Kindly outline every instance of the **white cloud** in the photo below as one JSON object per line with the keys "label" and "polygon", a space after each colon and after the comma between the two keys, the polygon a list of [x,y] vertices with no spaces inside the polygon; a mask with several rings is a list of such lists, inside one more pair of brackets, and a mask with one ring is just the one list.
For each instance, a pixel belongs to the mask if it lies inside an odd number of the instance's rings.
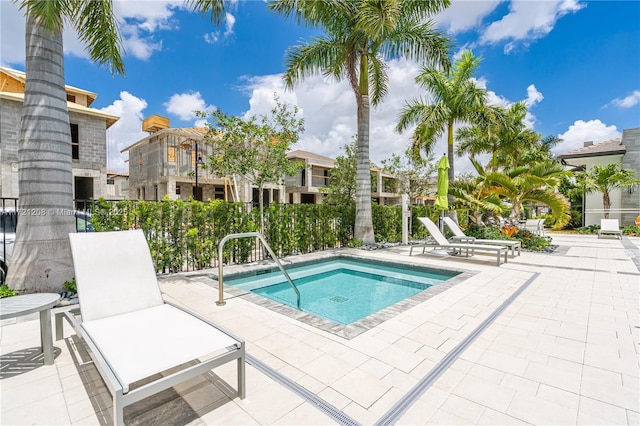
{"label": "white cloud", "polygon": [[492,13],[502,0],[491,0],[489,1],[453,1],[449,7],[435,16],[438,26],[453,34],[473,29],[479,27],[485,17]]}
{"label": "white cloud", "polygon": [[120,94],[120,99],[116,100],[110,105],[101,109],[102,111],[121,117],[118,121],[107,130],[107,166],[110,170],[121,171],[128,171],[128,166],[126,160],[128,157],[128,153],[120,153],[120,151],[147,136],[149,135],[141,130],[144,116],[143,110],[147,107],[147,102],[143,99],[135,96],[123,90]]}
{"label": "white cloud", "polygon": [[180,119],[185,121],[192,120],[196,120],[196,116],[195,111],[211,111],[216,109],[216,107],[212,105],[207,105],[199,91],[179,94],[173,94],[169,100],[163,104],[168,112],[175,115]]}
{"label": "white cloud", "polygon": [[511,1],[509,8],[509,13],[501,19],[490,24],[481,35],[479,40],[480,44],[492,44],[508,40],[503,53],[508,54],[521,45],[527,47],[528,41],[542,38],[552,31],[558,19],[570,13],[575,13],[587,5],[576,0],[561,0],[527,1]]}
{"label": "white cloud", "polygon": [[226,13],[225,25],[225,29],[224,36],[227,37],[233,34],[233,30],[236,20],[235,16],[230,13]]}
{"label": "white cloud", "polygon": [[221,40],[228,38],[234,34],[234,27],[236,20],[235,16],[228,12],[226,12],[225,17],[225,30],[221,35],[221,31],[214,31],[209,33],[205,33],[203,37],[206,43],[210,44],[214,44]]}
{"label": "white cloud", "polygon": [[585,142],[590,141],[597,143],[621,137],[623,133],[619,132],[614,124],[609,126],[597,119],[587,121],[577,120],[570,126],[566,132],[558,135],[563,141],[554,147],[552,150],[555,154],[560,154],[575,150],[583,147]]}
{"label": "white cloud", "polygon": [[640,103],[640,90],[634,90],[631,94],[623,98],[617,98],[612,100],[609,104],[605,105],[605,107],[611,105],[616,106],[622,108],[630,108]]}

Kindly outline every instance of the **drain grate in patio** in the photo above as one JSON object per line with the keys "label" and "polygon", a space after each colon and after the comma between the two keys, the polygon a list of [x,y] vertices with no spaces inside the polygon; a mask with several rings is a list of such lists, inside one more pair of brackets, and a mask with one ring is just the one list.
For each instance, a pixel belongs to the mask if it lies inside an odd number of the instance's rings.
{"label": "drain grate in patio", "polygon": [[535,273],[524,283],[474,330],[450,352],[398,402],[373,425],[378,426],[391,425],[396,423],[400,418],[413,404],[458,358],[489,325],[528,287],[531,283],[537,279],[540,273]]}

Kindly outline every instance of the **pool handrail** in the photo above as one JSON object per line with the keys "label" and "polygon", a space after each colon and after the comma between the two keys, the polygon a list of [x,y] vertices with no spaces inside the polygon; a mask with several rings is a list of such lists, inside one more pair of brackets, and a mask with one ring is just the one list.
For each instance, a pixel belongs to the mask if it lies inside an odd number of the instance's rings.
{"label": "pool handrail", "polygon": [[267,242],[261,233],[257,232],[248,232],[244,233],[239,233],[229,234],[220,241],[218,249],[218,277],[219,299],[215,304],[219,306],[225,305],[223,291],[223,250],[224,244],[229,240],[250,237],[256,237],[260,240],[295,292],[297,297],[297,308],[300,309],[300,293],[296,286]]}

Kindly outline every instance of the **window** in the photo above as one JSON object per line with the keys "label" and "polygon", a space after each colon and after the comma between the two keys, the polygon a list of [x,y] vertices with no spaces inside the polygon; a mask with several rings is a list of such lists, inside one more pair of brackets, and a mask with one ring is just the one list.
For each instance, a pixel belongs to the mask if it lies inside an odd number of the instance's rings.
{"label": "window", "polygon": [[76,103],[76,96],[74,95],[67,94],[66,97],[67,101],[69,102]]}
{"label": "window", "polygon": [[107,185],[114,185],[115,183],[114,179],[107,179]]}
{"label": "window", "polygon": [[71,139],[72,145],[72,159],[79,160],[79,126],[76,124],[70,124]]}
{"label": "window", "polygon": [[168,146],[167,149],[167,161],[170,162],[175,162],[176,160],[176,156],[177,148],[173,146]]}
{"label": "window", "polygon": [[180,195],[181,193],[181,186],[177,185],[176,188],[175,193],[176,195]]}

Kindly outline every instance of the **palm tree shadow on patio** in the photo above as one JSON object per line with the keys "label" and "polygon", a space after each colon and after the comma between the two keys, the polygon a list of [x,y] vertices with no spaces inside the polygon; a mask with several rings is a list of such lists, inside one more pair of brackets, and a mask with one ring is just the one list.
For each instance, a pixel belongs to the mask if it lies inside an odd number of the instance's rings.
{"label": "palm tree shadow on patio", "polygon": [[[212,372],[208,372],[202,375],[153,395],[124,408],[124,419],[126,425],[147,425],[152,424],[175,425],[183,425],[191,422],[231,401],[235,394],[234,388]],[[76,334],[65,339],[67,345],[84,387],[100,425],[113,425],[112,398],[107,387],[103,381],[88,352],[85,343]],[[158,378],[158,376],[152,376],[134,384],[134,389]],[[160,374],[167,375],[172,373],[173,369]]]}
{"label": "palm tree shadow on patio", "polygon": [[[33,347],[0,355],[0,380],[17,376],[34,370],[40,367],[44,366],[44,355],[40,347]],[[61,349],[54,346],[54,359],[58,357],[61,353]]]}

